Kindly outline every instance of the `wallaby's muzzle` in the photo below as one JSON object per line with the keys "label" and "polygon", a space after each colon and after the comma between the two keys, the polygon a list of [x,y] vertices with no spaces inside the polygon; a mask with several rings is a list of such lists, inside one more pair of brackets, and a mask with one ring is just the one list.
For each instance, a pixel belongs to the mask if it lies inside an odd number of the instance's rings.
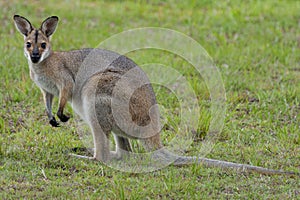
{"label": "wallaby's muzzle", "polygon": [[31,61],[34,63],[38,63],[40,59],[40,57],[41,57],[39,53],[38,48],[34,48],[34,49],[31,56]]}
{"label": "wallaby's muzzle", "polygon": [[38,63],[40,59],[40,56],[38,55],[32,55],[31,57],[31,61],[34,63]]}

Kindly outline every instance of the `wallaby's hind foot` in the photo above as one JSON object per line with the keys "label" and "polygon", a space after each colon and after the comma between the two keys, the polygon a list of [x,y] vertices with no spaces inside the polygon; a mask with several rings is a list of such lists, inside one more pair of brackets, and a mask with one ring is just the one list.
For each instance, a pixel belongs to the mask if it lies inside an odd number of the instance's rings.
{"label": "wallaby's hind foot", "polygon": [[67,154],[70,156],[82,159],[95,160],[96,162],[96,158],[94,157],[81,155],[70,153],[71,154]]}
{"label": "wallaby's hind foot", "polygon": [[[97,159],[97,157],[93,152],[94,156],[79,155],[79,154],[70,153],[67,155],[74,157],[82,159],[85,159],[99,161],[103,161],[98,159],[100,158]],[[122,154],[119,153],[115,151],[111,151],[110,153],[109,160],[121,160],[122,158]],[[121,151],[123,151],[122,149]]]}

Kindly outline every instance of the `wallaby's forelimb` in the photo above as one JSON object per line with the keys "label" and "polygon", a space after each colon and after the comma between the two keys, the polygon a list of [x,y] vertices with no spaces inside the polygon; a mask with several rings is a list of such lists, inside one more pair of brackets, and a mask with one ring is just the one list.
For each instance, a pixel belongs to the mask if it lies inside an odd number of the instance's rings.
{"label": "wallaby's forelimb", "polygon": [[46,108],[47,115],[49,120],[49,123],[54,127],[59,127],[59,123],[56,120],[52,113],[52,103],[54,95],[49,93],[42,89],[41,90],[43,95],[44,101]]}
{"label": "wallaby's forelimb", "polygon": [[70,87],[65,87],[61,89],[59,95],[59,108],[57,114],[57,115],[62,122],[66,122],[68,121],[70,117],[65,115],[63,112],[64,109],[68,100],[69,94],[70,94],[70,90],[72,90],[72,88]]}

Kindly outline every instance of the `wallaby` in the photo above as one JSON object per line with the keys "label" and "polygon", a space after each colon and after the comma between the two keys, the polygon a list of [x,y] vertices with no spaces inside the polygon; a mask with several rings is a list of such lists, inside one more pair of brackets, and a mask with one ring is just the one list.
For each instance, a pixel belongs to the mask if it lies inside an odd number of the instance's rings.
{"label": "wallaby", "polygon": [[[146,81],[141,87],[135,88],[136,81],[143,82],[147,77],[143,72],[133,61],[126,57],[110,51],[101,49],[84,49],[65,52],[56,52],[51,50],[50,36],[55,32],[58,22],[58,16],[52,16],[43,21],[40,28],[36,29],[32,25],[26,18],[18,15],[13,16],[16,28],[24,35],[24,53],[28,61],[30,72],[30,77],[42,91],[49,121],[52,126],[58,127],[59,125],[52,113],[52,101],[54,96],[59,96],[59,105],[57,115],[61,122],[67,122],[70,118],[64,114],[64,108],[67,102],[70,101],[74,110],[89,126],[92,132],[94,144],[94,155],[90,159],[106,162],[111,159],[122,157],[122,151],[132,151],[129,139],[138,139],[144,147],[149,152],[164,148],[163,147],[160,137],[159,112],[156,106],[156,98],[151,85]],[[184,165],[196,163],[225,168],[230,168],[240,171],[257,172],[263,174],[276,174],[299,175],[298,173],[275,170],[244,164],[240,164],[198,157],[177,156],[172,165]],[[131,116],[124,115],[121,107],[113,112],[112,103],[116,106],[125,102],[121,99],[125,96],[130,96],[127,107]],[[116,152],[111,152],[109,146],[109,135],[113,133],[116,145]],[[95,54],[95,58],[101,58],[84,66],[85,58],[91,54]],[[146,129],[137,130],[136,127],[131,128],[125,126],[128,121],[133,123],[140,127],[146,127]],[[99,70],[95,71],[87,69],[81,69],[90,65],[99,65]],[[160,156],[175,156],[170,152],[165,150]],[[126,73],[133,70],[134,76],[127,76]],[[120,118],[121,123],[116,122],[115,117]],[[126,85],[116,89],[120,85]],[[128,77],[123,79],[124,75]]]}

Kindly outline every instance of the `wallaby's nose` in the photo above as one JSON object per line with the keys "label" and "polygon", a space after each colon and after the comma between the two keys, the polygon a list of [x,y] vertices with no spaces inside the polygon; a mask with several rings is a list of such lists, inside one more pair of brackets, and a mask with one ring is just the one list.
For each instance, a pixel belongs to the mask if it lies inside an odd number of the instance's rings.
{"label": "wallaby's nose", "polygon": [[39,53],[38,48],[34,48],[32,54],[32,56],[39,56]]}

